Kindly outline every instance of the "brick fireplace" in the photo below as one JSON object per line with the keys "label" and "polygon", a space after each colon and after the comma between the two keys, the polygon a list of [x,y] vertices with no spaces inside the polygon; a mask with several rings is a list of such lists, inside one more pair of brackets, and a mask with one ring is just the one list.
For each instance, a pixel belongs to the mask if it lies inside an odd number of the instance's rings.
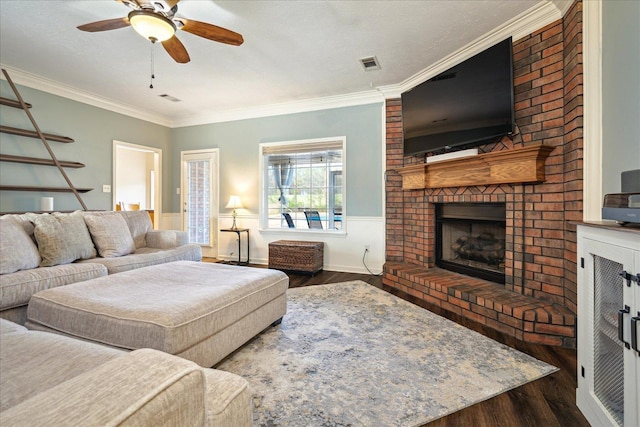
{"label": "brick fireplace", "polygon": [[[575,317],[577,301],[576,276],[576,237],[574,221],[582,220],[582,114],[582,2],[577,0],[561,19],[513,43],[516,124],[518,130],[513,137],[480,147],[481,152],[488,153],[541,144],[552,147],[544,166],[545,178],[543,182],[411,189],[403,189],[403,180],[397,169],[426,162],[424,158],[403,156],[401,99],[387,99],[386,104],[386,258],[383,281],[385,288],[419,300],[429,306],[454,313],[529,342],[575,347]],[[506,214],[504,249],[504,285],[439,268],[435,266],[436,207],[444,203],[504,203]]]}

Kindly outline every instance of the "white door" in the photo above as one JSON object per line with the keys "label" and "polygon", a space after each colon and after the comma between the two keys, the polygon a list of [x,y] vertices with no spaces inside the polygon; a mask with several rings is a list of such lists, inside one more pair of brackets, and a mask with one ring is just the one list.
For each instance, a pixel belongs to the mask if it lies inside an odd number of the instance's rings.
{"label": "white door", "polygon": [[209,150],[202,150],[186,151],[181,153],[181,172],[182,180],[181,184],[183,229],[188,233],[190,243],[195,243],[201,245],[204,257],[217,257],[218,201],[218,148]]}
{"label": "white door", "polygon": [[162,202],[161,198],[162,192],[162,172],[161,168],[162,162],[162,149],[113,140],[113,170],[112,193],[112,205],[109,209],[116,209],[117,204],[140,204],[140,209],[149,211],[152,219],[154,229],[158,229],[160,225]]}

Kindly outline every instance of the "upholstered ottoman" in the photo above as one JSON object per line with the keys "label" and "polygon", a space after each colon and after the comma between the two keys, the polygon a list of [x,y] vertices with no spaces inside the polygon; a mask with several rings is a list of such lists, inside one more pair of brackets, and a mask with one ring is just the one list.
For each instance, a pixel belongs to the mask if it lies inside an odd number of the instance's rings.
{"label": "upholstered ottoman", "polygon": [[286,312],[286,291],[290,280],[284,273],[274,270],[187,261],[181,261],[142,268],[39,292],[32,296],[27,311],[27,328],[57,333],[125,349],[153,348],[191,360],[204,367],[212,366],[273,323],[282,318]]}

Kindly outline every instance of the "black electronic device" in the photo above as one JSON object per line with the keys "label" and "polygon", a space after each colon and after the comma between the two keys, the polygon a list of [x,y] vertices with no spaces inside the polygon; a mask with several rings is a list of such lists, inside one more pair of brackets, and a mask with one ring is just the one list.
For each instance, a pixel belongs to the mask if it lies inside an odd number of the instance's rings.
{"label": "black electronic device", "polygon": [[602,218],[606,220],[614,220],[624,224],[640,224],[640,169],[625,171],[621,173],[621,193],[608,194],[604,196],[604,201],[602,211]]}
{"label": "black electronic device", "polygon": [[402,94],[402,106],[404,141],[404,155],[415,155],[430,152],[443,152],[455,148],[467,148],[488,143],[515,131],[512,39],[508,38]]}
{"label": "black electronic device", "polygon": [[613,220],[624,223],[640,224],[640,193],[616,193],[614,194],[608,194],[604,196],[604,202],[602,210],[602,218],[608,220]]}
{"label": "black electronic device", "polygon": [[621,173],[621,191],[624,193],[640,193],[640,169],[625,171]]}

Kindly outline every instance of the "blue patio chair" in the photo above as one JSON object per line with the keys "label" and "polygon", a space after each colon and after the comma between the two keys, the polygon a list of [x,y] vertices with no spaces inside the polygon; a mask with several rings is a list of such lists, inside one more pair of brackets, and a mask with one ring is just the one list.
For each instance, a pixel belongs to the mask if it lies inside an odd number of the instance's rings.
{"label": "blue patio chair", "polygon": [[322,222],[320,218],[319,213],[318,211],[304,211],[309,229],[323,229]]}
{"label": "blue patio chair", "polygon": [[283,212],[285,213],[282,213],[286,221],[289,228],[295,228],[295,225],[291,216],[289,213]]}

